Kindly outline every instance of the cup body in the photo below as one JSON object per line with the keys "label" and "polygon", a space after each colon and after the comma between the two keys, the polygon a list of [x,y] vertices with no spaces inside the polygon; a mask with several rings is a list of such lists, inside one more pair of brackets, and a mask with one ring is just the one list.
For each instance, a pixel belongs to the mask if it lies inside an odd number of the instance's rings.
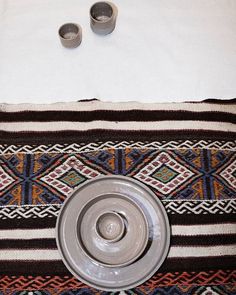
{"label": "cup body", "polygon": [[117,13],[117,9],[113,3],[107,2],[103,1],[105,2],[98,2],[92,5],[90,9],[90,25],[93,32],[100,35],[105,35],[109,34],[115,29],[116,23]]}
{"label": "cup body", "polygon": [[64,47],[69,48],[74,48],[78,47],[81,43],[82,39],[82,31],[81,27],[77,24],[73,23],[66,23],[60,27],[58,32],[61,43]]}

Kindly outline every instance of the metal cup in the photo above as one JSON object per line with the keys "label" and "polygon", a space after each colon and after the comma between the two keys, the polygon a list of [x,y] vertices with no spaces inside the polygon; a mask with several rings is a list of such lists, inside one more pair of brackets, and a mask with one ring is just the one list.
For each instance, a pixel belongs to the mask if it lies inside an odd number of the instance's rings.
{"label": "metal cup", "polygon": [[73,23],[66,23],[60,27],[58,32],[62,45],[67,48],[75,48],[79,46],[82,40],[82,31],[81,27],[77,24]]}
{"label": "metal cup", "polygon": [[114,30],[116,24],[117,10],[117,9],[114,4],[113,4],[109,2],[98,2],[94,4],[93,4],[91,8],[90,9],[90,26],[94,33],[102,35],[106,35],[110,33]]}

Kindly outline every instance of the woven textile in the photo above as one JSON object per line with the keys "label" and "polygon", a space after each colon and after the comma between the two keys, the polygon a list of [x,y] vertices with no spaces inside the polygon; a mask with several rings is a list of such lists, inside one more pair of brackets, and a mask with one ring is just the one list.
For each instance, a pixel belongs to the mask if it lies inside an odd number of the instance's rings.
{"label": "woven textile", "polygon": [[66,295],[89,294],[108,294],[85,285],[70,274],[62,262],[57,249],[55,239],[55,229],[56,219],[64,201],[78,185],[100,175],[109,175],[113,174],[129,176],[146,184],[162,202],[167,212],[171,226],[171,244],[168,257],[155,275],[141,286],[119,293],[124,294],[194,294],[214,295],[236,294],[236,124],[236,100],[222,101],[210,100],[200,103],[150,104],[128,103],[105,103],[95,100],[70,103],[62,103],[47,105],[0,105],[0,294],[31,295],[43,295],[62,294]]}

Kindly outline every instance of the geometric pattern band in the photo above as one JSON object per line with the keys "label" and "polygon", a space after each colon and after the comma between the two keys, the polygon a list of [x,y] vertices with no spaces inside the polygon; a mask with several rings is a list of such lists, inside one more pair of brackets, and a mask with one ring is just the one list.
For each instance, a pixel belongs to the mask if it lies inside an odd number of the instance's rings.
{"label": "geometric pattern band", "polygon": [[236,179],[236,153],[228,150],[183,149],[167,150],[127,148],[123,149],[112,149],[89,152],[65,154],[57,153],[44,153],[26,154],[22,153],[14,154],[5,154],[0,156],[0,206],[13,205],[27,205],[62,204],[67,197],[82,183],[90,179],[103,175],[122,175],[130,177],[140,181],[152,189],[156,196],[162,200],[222,200],[235,199]]}
{"label": "geometric pattern band", "polygon": [[[192,272],[190,273],[186,272],[164,273],[159,273],[146,283],[136,288],[138,292],[138,290],[153,290],[158,287],[172,286],[177,285],[192,286],[194,283],[199,286],[210,285],[230,284],[235,283],[236,279],[236,271],[234,270],[222,271],[224,270],[215,270],[217,271],[199,272]],[[3,290],[38,290],[44,289],[45,290],[55,289],[59,292],[65,290],[87,288],[87,286],[76,279],[76,278],[68,276],[44,276],[18,276],[20,277],[13,276],[0,276],[0,289]]]}
{"label": "geometric pattern band", "polygon": [[[229,200],[208,200],[200,201],[202,200],[194,201],[179,200],[173,201],[167,201],[163,200],[162,202],[168,214],[225,214],[236,213],[236,199]],[[57,217],[61,208],[61,204],[48,205],[14,206],[8,206],[0,207],[0,220],[9,219],[23,219],[34,218]]]}
{"label": "geometric pattern band", "polygon": [[0,220],[9,219],[19,219],[38,218],[43,218],[47,217],[48,218],[53,217],[57,217],[61,208],[62,205],[37,205],[33,206],[10,206],[0,207]]}
{"label": "geometric pattern band", "polygon": [[195,283],[193,282],[199,282],[196,284],[200,285],[209,284],[216,284],[216,283],[220,284],[235,283],[236,281],[236,270],[230,270],[226,271],[220,270],[216,270],[218,271],[200,272],[190,272],[192,273],[184,272],[179,273],[181,272],[170,273],[164,274],[158,273],[145,283],[142,285],[151,289],[156,287],[154,286],[161,286],[181,284],[186,285],[191,285]]}
{"label": "geometric pattern band", "polygon": [[[230,295],[228,294],[235,295],[236,293],[236,286],[231,284],[227,284],[223,285],[209,285],[199,286],[195,285],[189,286],[180,285],[176,286],[162,287],[155,288],[155,290],[149,290],[146,288],[136,288],[132,290],[128,290],[119,292],[112,294],[123,295],[147,295],[145,294],[154,295],[196,295]],[[49,290],[25,291],[14,291],[10,290],[9,292],[5,291],[4,293],[0,291],[0,295],[59,295],[53,290]],[[60,293],[62,295],[94,295],[94,290],[89,288],[80,288],[82,289],[65,290]],[[96,292],[97,295],[111,295],[112,293],[104,291]]]}
{"label": "geometric pattern band", "polygon": [[[144,295],[148,294],[153,295],[203,295],[230,295],[228,294],[235,295],[236,293],[236,285],[234,284],[226,284],[222,285],[211,285],[207,286],[207,285],[202,286],[194,285],[177,285],[165,287],[161,287],[155,288],[155,290],[144,288],[137,288],[133,291],[134,290],[123,291],[118,294],[121,295]],[[81,295],[77,293],[75,294],[67,294],[70,295]],[[105,295],[105,292],[101,294]]]}
{"label": "geometric pattern band", "polygon": [[176,140],[150,141],[152,142],[144,141],[110,141],[102,142],[102,141],[85,144],[81,143],[60,144],[56,144],[26,145],[20,144],[14,145],[0,144],[0,154],[31,153],[76,153],[89,152],[101,150],[111,149],[111,148],[115,149],[134,148],[142,149],[146,148],[153,149],[200,149],[227,150],[236,151],[236,141],[214,140],[183,140]]}
{"label": "geometric pattern band", "polygon": [[[236,295],[236,270],[235,266],[236,222],[236,100],[228,101],[206,101],[202,103],[166,104],[144,104],[132,103],[112,104],[93,101],[68,104],[38,105],[0,105],[1,120],[0,171],[0,295],[158,295]],[[91,288],[74,277],[66,268],[59,256],[55,239],[55,226],[57,217],[64,202],[79,186],[94,178],[107,175],[123,175],[143,183],[151,189],[157,199],[161,201],[168,215],[171,228],[171,246],[167,258],[153,276],[141,285],[129,290],[112,293]]]}
{"label": "geometric pattern band", "polygon": [[169,214],[197,214],[195,215],[204,214],[221,214],[236,213],[236,200],[232,198],[232,200],[204,201],[188,201],[184,200],[170,201],[162,201],[166,210]]}

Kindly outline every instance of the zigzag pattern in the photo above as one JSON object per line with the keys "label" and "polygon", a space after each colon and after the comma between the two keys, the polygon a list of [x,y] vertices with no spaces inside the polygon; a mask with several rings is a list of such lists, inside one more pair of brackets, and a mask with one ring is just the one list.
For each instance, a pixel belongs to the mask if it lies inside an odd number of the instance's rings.
{"label": "zigzag pattern", "polygon": [[13,290],[34,290],[55,289],[60,290],[62,291],[66,289],[74,289],[89,288],[85,284],[79,281],[74,277],[64,276],[63,277],[57,276],[43,276],[45,277],[39,276],[35,277],[31,276],[1,276],[0,279],[0,290],[12,289]]}
{"label": "zigzag pattern", "polygon": [[215,214],[220,213],[218,214],[236,213],[236,200],[232,200],[208,201],[193,201],[178,200],[174,201],[163,201],[166,211],[171,214]]}
{"label": "zigzag pattern", "polygon": [[147,295],[145,294],[154,295],[207,295],[225,295],[232,294],[230,295],[236,294],[236,284],[225,284],[227,285],[223,285],[199,286],[183,286],[185,285],[178,286],[174,286],[151,289],[145,288],[146,289],[139,288],[139,287],[133,290],[129,290],[120,292],[119,295]]}
{"label": "zigzag pattern", "polygon": [[[136,289],[144,290],[149,289],[154,289],[158,287],[164,287],[176,285],[176,286],[180,285],[189,286],[195,285],[199,286],[210,285],[217,285],[235,283],[236,277],[236,271],[229,271],[217,270],[219,271],[199,272],[193,272],[189,273],[185,272],[165,273],[158,273],[145,283]],[[31,276],[18,276],[20,277],[12,276],[0,276],[0,290],[7,290],[11,289],[15,291],[18,290],[36,290],[55,289],[58,291],[77,289],[88,288],[86,285],[79,281],[75,277],[63,276],[64,277],[56,276],[39,276],[35,277]]]}
{"label": "zigzag pattern", "polygon": [[[193,201],[179,200],[173,201],[169,201],[163,200],[162,202],[166,210],[170,214],[223,214],[236,213],[236,199],[230,200],[223,200]],[[62,204],[54,204],[52,205],[43,205],[21,206],[10,206],[0,207],[0,219],[17,219],[26,218],[24,219],[33,218],[57,217],[61,208]]]}
{"label": "zigzag pattern", "polygon": [[227,271],[220,270],[215,271],[203,272],[179,272],[163,274],[159,273],[155,275],[149,280],[142,285],[142,287],[154,288],[164,286],[183,285],[187,286],[188,285],[194,285],[221,284],[236,283],[236,270],[225,270]]}
{"label": "zigzag pattern", "polygon": [[5,294],[14,295],[72,295],[102,295],[144,295],[192,295],[225,295],[232,294],[230,295],[236,294],[236,285],[228,284],[229,285],[203,286],[175,286],[159,288],[151,289],[146,288],[146,289],[139,288],[139,287],[132,290],[128,290],[114,293],[103,291],[99,291],[87,288],[83,288],[74,290],[65,290],[59,293],[55,290],[50,291],[46,290],[38,290],[30,293],[27,291],[17,291],[13,292],[9,291],[9,293],[4,293],[0,291],[0,295],[7,295]]}
{"label": "zigzag pattern", "polygon": [[32,218],[56,217],[57,217],[59,212],[62,205],[50,205],[48,206],[21,206],[23,207],[14,206],[0,207],[0,219],[14,219],[14,218],[18,219],[25,218],[25,219]]}
{"label": "zigzag pattern", "polygon": [[37,145],[0,145],[0,154],[28,153],[72,153],[89,152],[113,148],[117,149],[128,148],[126,147],[135,148],[166,149],[215,149],[236,151],[236,141],[218,141],[202,140],[198,141],[194,140],[173,140],[171,141],[164,141],[144,142],[140,141],[136,142],[132,141],[124,141],[120,142],[116,141],[101,142],[85,144],[79,144],[75,143],[71,144]]}

